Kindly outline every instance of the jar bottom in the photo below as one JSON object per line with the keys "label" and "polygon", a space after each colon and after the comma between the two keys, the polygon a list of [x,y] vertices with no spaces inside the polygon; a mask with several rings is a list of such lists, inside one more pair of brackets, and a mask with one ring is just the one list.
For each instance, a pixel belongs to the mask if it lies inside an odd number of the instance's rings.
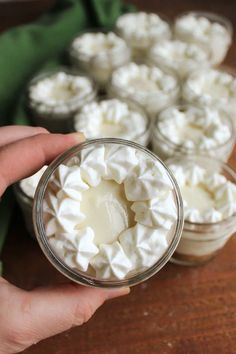
{"label": "jar bottom", "polygon": [[172,257],[171,256],[170,262],[174,264],[186,266],[199,266],[203,265],[208,262],[218,254],[221,249],[222,248],[219,249],[206,255],[200,256],[190,255],[182,254],[177,252],[176,251]]}

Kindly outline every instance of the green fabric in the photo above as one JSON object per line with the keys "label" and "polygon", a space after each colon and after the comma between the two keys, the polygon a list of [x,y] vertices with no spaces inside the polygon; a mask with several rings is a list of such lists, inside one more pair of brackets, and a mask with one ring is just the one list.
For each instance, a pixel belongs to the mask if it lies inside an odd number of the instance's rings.
{"label": "green fabric", "polygon": [[[121,0],[58,0],[53,8],[45,15],[35,22],[30,24],[11,29],[0,36],[0,125],[13,124],[30,124],[24,110],[24,97],[23,93],[27,82],[33,74],[46,66],[54,67],[58,65],[67,63],[67,54],[65,49],[78,32],[87,28],[102,28],[111,29],[113,26],[117,17],[123,13],[128,11],[135,10],[133,6],[123,4]],[[0,250],[6,235],[10,216],[10,207],[12,200],[5,195],[1,203],[0,214],[1,221],[0,230]]]}

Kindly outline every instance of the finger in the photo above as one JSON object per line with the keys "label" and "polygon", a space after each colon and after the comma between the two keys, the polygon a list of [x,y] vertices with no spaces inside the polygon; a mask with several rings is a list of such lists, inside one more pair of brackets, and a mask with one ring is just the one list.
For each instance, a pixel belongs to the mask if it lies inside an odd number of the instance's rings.
{"label": "finger", "polygon": [[29,326],[31,329],[31,334],[35,341],[38,341],[66,330],[70,329],[71,327],[81,325],[89,320],[94,313],[106,300],[125,295],[129,293],[129,288],[125,288],[116,290],[106,290],[89,288],[75,284],[67,284],[54,287],[56,288],[34,290],[30,296],[30,321]]}
{"label": "finger", "polygon": [[50,162],[58,155],[68,148],[83,141],[85,137],[80,133],[72,133],[67,135],[59,134],[40,134],[6,145],[0,149],[0,196],[9,185],[23,178],[30,176],[44,165]]}
{"label": "finger", "polygon": [[39,134],[45,133],[43,134],[49,133],[46,129],[41,127],[21,126],[13,125],[15,126],[9,126],[1,127],[0,130],[0,147],[16,141],[22,139]]}

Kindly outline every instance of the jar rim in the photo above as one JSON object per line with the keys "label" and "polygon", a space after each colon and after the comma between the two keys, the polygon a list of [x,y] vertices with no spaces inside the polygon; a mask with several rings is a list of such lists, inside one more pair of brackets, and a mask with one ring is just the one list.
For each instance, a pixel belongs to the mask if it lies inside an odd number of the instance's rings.
{"label": "jar rim", "polygon": [[[56,158],[49,166],[42,176],[36,190],[33,206],[33,221],[36,237],[43,252],[48,259],[54,266],[59,271],[73,281],[86,285],[105,288],[114,288],[126,286],[132,286],[145,280],[157,273],[167,262],[170,258],[178,245],[180,239],[183,226],[183,208],[182,199],[178,185],[172,173],[158,157],[146,148],[136,143],[124,139],[108,138],[101,138],[99,139],[93,139],[77,145],[67,150]],[[129,146],[145,153],[152,158],[160,163],[166,170],[168,176],[173,186],[173,191],[176,202],[178,217],[176,221],[175,229],[173,232],[173,236],[168,248],[159,260],[155,264],[139,274],[132,275],[128,278],[123,280],[97,280],[90,276],[83,274],[79,271],[75,271],[66,265],[53,251],[48,242],[48,239],[45,233],[43,221],[43,213],[42,208],[44,196],[49,180],[52,174],[61,163],[70,157],[80,152],[85,148],[98,144],[115,144]]]}

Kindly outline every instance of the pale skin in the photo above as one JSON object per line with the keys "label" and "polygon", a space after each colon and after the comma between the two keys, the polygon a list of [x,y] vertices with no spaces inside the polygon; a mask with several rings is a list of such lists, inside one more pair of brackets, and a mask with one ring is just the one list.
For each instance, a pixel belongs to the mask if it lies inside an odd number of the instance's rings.
{"label": "pale skin", "polygon": [[[0,353],[16,353],[21,351],[45,338],[49,337],[69,329],[74,326],[79,326],[86,322],[94,313],[106,300],[121,296],[129,293],[129,289],[108,290],[88,288],[65,280],[65,284],[61,284],[56,286],[37,288],[31,291],[22,290],[11,284],[0,276]],[[0,195],[3,195],[5,190],[13,183],[34,173],[45,164],[50,162],[58,155],[68,148],[76,144],[81,143],[84,139],[83,135],[79,133],[67,134],[51,134],[43,128],[33,127],[10,126],[0,128]]]}

